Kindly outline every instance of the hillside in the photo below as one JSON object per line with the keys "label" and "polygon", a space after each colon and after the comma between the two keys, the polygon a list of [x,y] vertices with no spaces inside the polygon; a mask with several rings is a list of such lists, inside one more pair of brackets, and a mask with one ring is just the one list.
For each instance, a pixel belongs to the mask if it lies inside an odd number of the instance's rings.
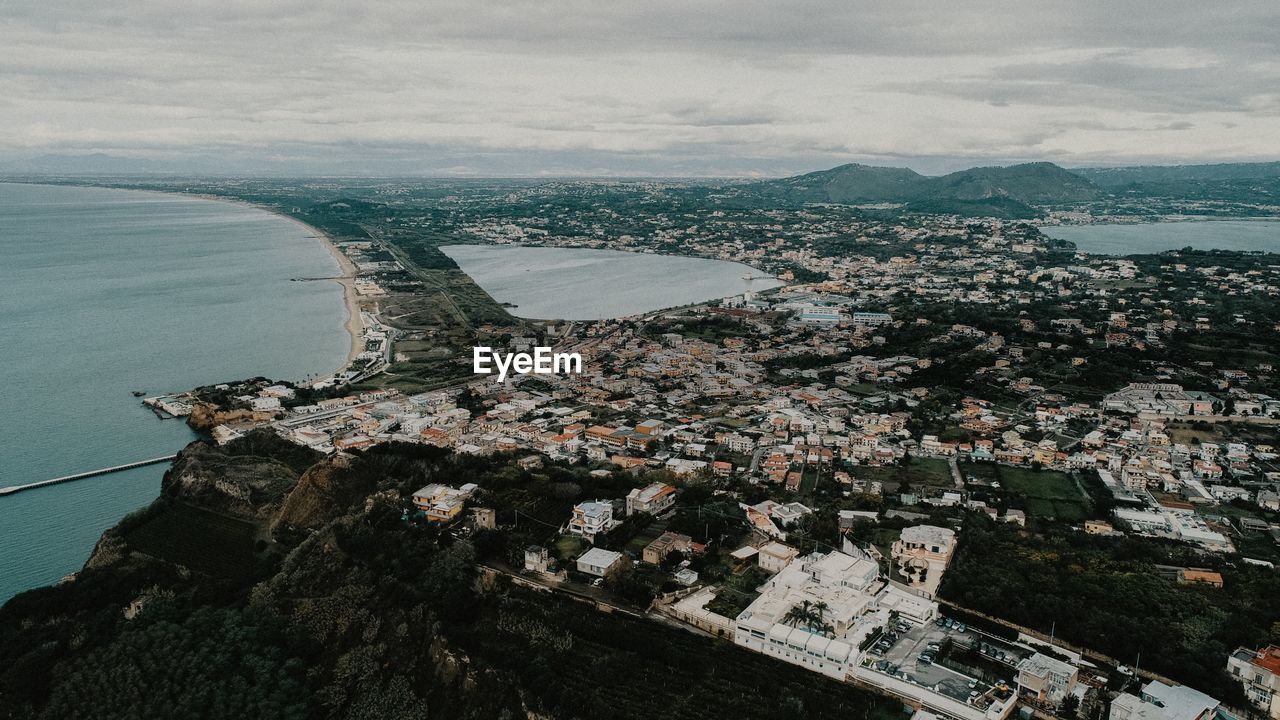
{"label": "hillside", "polygon": [[899,203],[915,211],[1006,217],[1034,217],[1039,206],[1090,201],[1102,197],[1103,191],[1089,180],[1051,163],[1038,162],[1002,167],[982,167],[965,170],[938,177],[927,177],[905,168],[877,167],[853,164],[792,177],[747,184],[741,190],[763,199],[792,203]]}
{"label": "hillside", "polygon": [[[517,587],[489,564],[517,561],[550,522],[527,523],[521,530],[454,533],[405,515],[401,498],[430,481],[478,482],[498,508],[509,498],[531,519],[564,517],[578,498],[610,493],[586,469],[546,468],[536,475],[515,469],[506,456],[466,457],[423,446],[389,444],[340,461],[304,454],[268,431],[260,431],[220,448],[197,442],[184,450],[166,476],[159,500],[105,533],[90,562],[72,582],[19,594],[0,610],[0,718],[142,718],[408,720],[412,718],[613,718],[631,720],[664,717],[747,720],[786,717],[894,720],[901,704],[725,642],[624,613],[605,613],[573,600]],[[768,685],[743,681],[768,676]]]}
{"label": "hillside", "polygon": [[1101,187],[1110,188],[1145,183],[1197,182],[1229,181],[1280,178],[1280,161],[1259,163],[1230,163],[1191,165],[1114,167],[1108,168],[1074,168],[1071,172]]}

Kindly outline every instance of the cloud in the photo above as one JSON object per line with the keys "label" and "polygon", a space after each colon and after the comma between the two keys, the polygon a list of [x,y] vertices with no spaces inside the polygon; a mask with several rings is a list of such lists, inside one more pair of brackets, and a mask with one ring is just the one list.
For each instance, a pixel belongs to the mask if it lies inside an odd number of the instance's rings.
{"label": "cloud", "polygon": [[0,162],[43,154],[105,153],[243,172],[361,168],[368,172],[525,174],[607,172],[614,174],[778,174],[856,160],[945,169],[958,162],[1034,159],[1123,162],[1270,159],[1280,156],[1278,42],[1280,17],[1267,0],[1216,6],[1182,0],[1163,3],[1159,13],[1117,2],[881,2],[836,0],[609,3],[580,0],[509,1],[413,0],[361,3],[326,0],[231,0],[217,4],[54,0],[8,8],[0,30]]}

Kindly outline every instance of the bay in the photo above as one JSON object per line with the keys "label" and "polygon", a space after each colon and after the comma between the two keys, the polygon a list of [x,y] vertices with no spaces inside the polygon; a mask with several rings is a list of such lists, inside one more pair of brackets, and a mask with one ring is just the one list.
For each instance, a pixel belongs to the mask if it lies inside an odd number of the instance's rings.
{"label": "bay", "polygon": [[452,245],[439,248],[496,301],[515,305],[507,309],[515,316],[533,319],[592,320],[623,317],[779,287],[784,283],[745,264],[721,260],[597,249],[495,245]]}
{"label": "bay", "polygon": [[[131,395],[137,389],[153,395],[187,390],[195,386],[256,376],[296,380],[331,372],[342,365],[350,344],[341,287],[333,282],[292,282],[291,277],[336,275],[337,263],[310,230],[287,219],[247,206],[177,195],[113,189],[0,183],[0,486],[14,485],[174,453],[195,437],[181,420],[161,420]],[[167,463],[0,497],[0,603],[22,590],[54,582],[80,568],[103,530],[155,498]]]}
{"label": "bay", "polygon": [[1079,251],[1090,254],[1112,255],[1149,254],[1189,247],[1200,250],[1262,251],[1280,253],[1280,221],[1266,220],[1206,220],[1127,224],[1102,224],[1063,226],[1049,226],[1040,228],[1047,236],[1073,242]]}

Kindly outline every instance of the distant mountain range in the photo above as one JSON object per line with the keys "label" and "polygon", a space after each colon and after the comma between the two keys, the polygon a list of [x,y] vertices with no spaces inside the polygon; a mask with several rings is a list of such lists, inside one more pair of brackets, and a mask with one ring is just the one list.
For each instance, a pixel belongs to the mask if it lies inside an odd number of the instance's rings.
{"label": "distant mountain range", "polygon": [[1030,217],[1036,214],[1033,206],[1094,200],[1105,192],[1091,181],[1051,163],[1037,162],[1003,167],[977,167],[938,177],[923,176],[909,169],[850,164],[794,177],[751,183],[745,191],[791,203],[827,202],[848,204],[903,203],[914,209],[967,214],[989,214],[1014,217]]}
{"label": "distant mountain range", "polygon": [[1071,171],[1101,187],[1108,188],[1147,183],[1226,181],[1269,179],[1280,177],[1280,162],[1240,163],[1162,166],[1140,166],[1105,168],[1081,168]]}
{"label": "distant mountain range", "polygon": [[1280,178],[1280,162],[1264,163],[1065,169],[1050,162],[1037,162],[1001,167],[979,167],[930,178],[906,168],[868,166],[856,163],[782,179],[753,182],[742,186],[742,191],[761,200],[792,204],[819,203],[864,204],[887,203],[903,204],[910,210],[1018,218],[1029,218],[1040,214],[1038,208],[1098,200],[1114,192],[1148,189],[1159,195],[1177,194],[1179,186],[1258,180],[1271,181]]}

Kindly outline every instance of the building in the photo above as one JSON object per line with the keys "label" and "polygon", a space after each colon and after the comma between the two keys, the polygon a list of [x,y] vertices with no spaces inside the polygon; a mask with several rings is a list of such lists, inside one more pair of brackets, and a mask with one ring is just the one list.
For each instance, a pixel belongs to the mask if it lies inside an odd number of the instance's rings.
{"label": "building", "polygon": [[1223,576],[1218,572],[1203,569],[1189,568],[1180,568],[1177,572],[1179,584],[1206,584],[1218,588],[1222,588],[1224,584]]}
{"label": "building", "polygon": [[1256,651],[1243,647],[1239,648],[1228,657],[1227,671],[1243,684],[1249,701],[1258,709],[1268,714],[1269,718],[1280,719],[1280,646],[1272,645]]}
{"label": "building", "polygon": [[460,514],[466,501],[478,486],[469,483],[457,489],[441,484],[432,484],[425,486],[417,491],[412,495],[412,502],[419,510],[423,511],[429,521],[438,522],[447,522],[452,520]]}
{"label": "building", "polygon": [[623,563],[624,559],[621,553],[610,551],[600,548],[592,548],[577,559],[576,566],[579,572],[599,577],[603,577],[616,567]]}
{"label": "building", "polygon": [[935,592],[955,550],[956,538],[953,530],[929,525],[920,525],[903,528],[899,539],[892,545],[892,559],[898,575],[910,585],[931,594]]}
{"label": "building", "polygon": [[694,542],[690,536],[672,532],[665,532],[646,546],[642,552],[642,560],[647,563],[655,565],[660,564],[671,552],[687,552]]}
{"label": "building", "polygon": [[626,498],[626,512],[628,516],[639,512],[643,512],[653,515],[659,514],[674,504],[676,493],[676,487],[663,483],[654,483],[644,488],[637,488],[630,491]]}
{"label": "building", "polygon": [[779,572],[794,560],[799,554],[797,549],[778,542],[771,542],[759,547],[757,561],[759,566],[766,571],[773,573]]}
{"label": "building", "polygon": [[545,547],[537,546],[528,546],[525,551],[524,566],[526,570],[534,572],[545,573],[549,572],[550,560],[549,552]]}
{"label": "building", "polygon": [[1170,686],[1158,681],[1152,681],[1142,688],[1140,696],[1121,694],[1113,700],[1108,720],[1212,720],[1219,716],[1220,702],[1213,697],[1184,686]]}
{"label": "building", "polygon": [[878,327],[892,322],[892,316],[886,313],[866,312],[854,312],[851,318],[853,325],[860,327]]}
{"label": "building", "polygon": [[1041,704],[1058,704],[1076,689],[1078,669],[1070,664],[1038,652],[1031,656],[1023,659],[1018,666],[1017,682],[1019,694]]}
{"label": "building", "polygon": [[569,534],[582,537],[594,543],[595,536],[606,533],[615,526],[612,503],[607,500],[596,500],[598,501],[580,503],[573,508],[572,514],[568,527]]}
{"label": "building", "polygon": [[832,552],[826,555],[812,555],[795,559],[761,588],[761,593],[736,619],[734,638],[737,644],[840,680],[844,680],[850,667],[858,662],[859,620],[873,606],[876,591],[880,586],[878,565],[870,559],[853,557],[840,552]]}

